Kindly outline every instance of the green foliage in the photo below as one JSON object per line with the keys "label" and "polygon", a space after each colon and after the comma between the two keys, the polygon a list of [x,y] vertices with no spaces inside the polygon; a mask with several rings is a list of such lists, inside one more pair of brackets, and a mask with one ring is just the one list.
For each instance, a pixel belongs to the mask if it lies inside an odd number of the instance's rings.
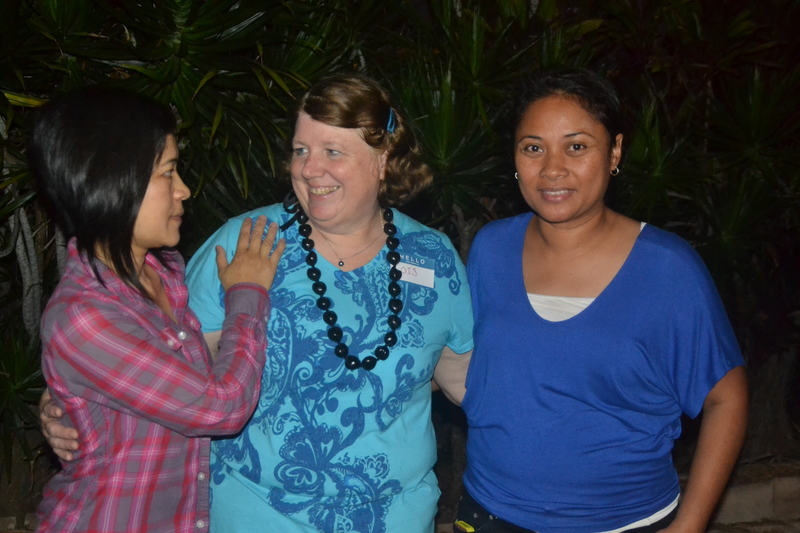
{"label": "green foliage", "polygon": [[31,407],[37,404],[40,396],[44,390],[45,384],[40,365],[40,352],[38,341],[24,341],[20,331],[12,331],[3,336],[4,341],[0,347],[0,446],[2,446],[2,461],[0,465],[0,475],[11,472],[12,448],[15,442],[19,445],[28,461],[33,460],[34,450],[26,435],[26,430],[38,428],[38,419]]}
{"label": "green foliage", "polygon": [[[135,89],[171,105],[180,118],[181,172],[193,192],[181,246],[187,255],[228,217],[281,199],[289,187],[282,168],[294,101],[308,85],[331,71],[361,70],[384,81],[412,121],[436,179],[432,188],[407,210],[417,218],[449,233],[464,254],[476,229],[489,220],[524,210],[513,178],[508,110],[517,80],[538,67],[563,64],[589,66],[608,76],[621,92],[630,121],[614,206],[632,216],[677,232],[697,246],[714,275],[751,364],[756,365],[798,341],[798,325],[792,321],[800,308],[800,254],[794,250],[800,229],[800,146],[800,70],[795,65],[800,49],[793,21],[800,17],[800,0],[772,0],[769,10],[745,0],[730,0],[723,9],[710,0],[571,1],[565,0],[344,0],[271,2],[264,0],[5,0],[0,7],[0,250],[12,252],[0,257],[0,319],[19,314],[21,300],[41,290],[45,295],[58,277],[51,229],[36,206],[24,159],[25,131],[30,109],[61,91],[96,83]],[[29,218],[25,265],[17,248],[21,216]],[[19,332],[21,347],[32,334]],[[21,403],[3,408],[22,413]]]}

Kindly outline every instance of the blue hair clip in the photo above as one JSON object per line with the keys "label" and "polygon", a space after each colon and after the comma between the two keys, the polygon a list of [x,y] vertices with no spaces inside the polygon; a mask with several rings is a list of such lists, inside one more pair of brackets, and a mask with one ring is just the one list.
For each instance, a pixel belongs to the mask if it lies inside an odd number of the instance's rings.
{"label": "blue hair clip", "polygon": [[389,133],[393,133],[394,132],[396,127],[395,116],[394,110],[390,107],[388,122],[386,127],[386,131]]}

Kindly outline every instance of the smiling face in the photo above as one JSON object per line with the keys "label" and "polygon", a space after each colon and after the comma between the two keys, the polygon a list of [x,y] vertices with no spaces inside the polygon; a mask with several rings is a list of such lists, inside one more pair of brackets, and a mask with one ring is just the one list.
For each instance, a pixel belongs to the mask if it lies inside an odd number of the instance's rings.
{"label": "smiling face", "polygon": [[190,196],[190,192],[179,176],[176,168],[178,157],[178,152],[175,137],[168,135],[165,148],[160,159],[156,162],[134,225],[132,246],[134,257],[143,257],[149,249],[176,245],[180,238],[179,230],[182,220],[183,211],[182,202]]}
{"label": "smiling face", "polygon": [[301,112],[298,116],[292,145],[293,150],[290,168],[294,190],[300,203],[314,225],[329,232],[343,234],[352,232],[361,226],[370,222],[379,211],[378,194],[385,170],[386,154],[368,146],[357,129],[335,127],[314,120],[307,114]]}
{"label": "smiling face", "polygon": [[523,196],[530,207],[545,221],[552,224],[579,223],[602,213],[604,207],[604,197],[610,178],[610,171],[619,164],[621,153],[622,134],[617,135],[612,145],[606,129],[594,116],[573,99],[557,95],[553,95],[538,100],[529,106],[519,122],[515,136],[515,163]]}

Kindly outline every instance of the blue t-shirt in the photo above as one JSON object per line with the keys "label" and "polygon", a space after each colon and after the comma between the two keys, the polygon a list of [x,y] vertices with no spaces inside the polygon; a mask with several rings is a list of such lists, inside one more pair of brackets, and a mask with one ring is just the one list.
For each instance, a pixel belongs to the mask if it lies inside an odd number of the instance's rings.
{"label": "blue t-shirt", "polygon": [[522,254],[525,232],[531,213],[488,224],[473,241],[468,267],[475,319],[475,343],[463,406],[469,421],[465,483],[470,494],[491,513],[523,527],[544,533],[593,532],[613,530],[651,515],[674,501],[680,489],[670,453],[675,439],[680,435],[680,413],[697,416],[711,388],[730,370],[744,361],[712,280],[697,253],[679,236],[645,225],[626,261],[609,285],[585,310],[563,322],[548,322],[537,315],[528,300],[523,279]]}
{"label": "blue t-shirt", "polygon": [[[460,354],[472,349],[472,312],[464,267],[446,236],[394,211],[400,254],[406,268],[431,269],[433,288],[401,279],[402,323],[397,332],[399,340],[386,361],[379,361],[373,371],[348,371],[335,354],[307,274],[306,253],[301,247],[296,223],[278,235],[288,243],[270,292],[272,309],[268,325],[268,347],[259,403],[251,420],[239,435],[212,443],[211,488],[211,531],[358,532],[432,531],[439,491],[432,469],[437,456],[430,414],[432,372],[445,345]],[[350,272],[342,272],[319,255],[318,265],[351,354],[371,355],[387,333],[389,268],[386,246],[369,264]],[[290,216],[277,204],[232,219],[208,240],[188,264],[187,275],[191,305],[206,331],[220,330],[224,316],[223,291],[217,276],[214,247],[219,243],[232,258],[243,217],[264,215],[282,225]]]}

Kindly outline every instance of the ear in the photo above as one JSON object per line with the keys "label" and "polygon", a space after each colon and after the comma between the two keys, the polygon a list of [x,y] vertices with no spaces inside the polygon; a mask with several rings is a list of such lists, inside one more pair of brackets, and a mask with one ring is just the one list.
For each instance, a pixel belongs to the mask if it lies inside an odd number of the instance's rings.
{"label": "ear", "polygon": [[611,153],[610,168],[612,169],[617,168],[621,160],[623,134],[617,134],[613,145],[611,148]]}

